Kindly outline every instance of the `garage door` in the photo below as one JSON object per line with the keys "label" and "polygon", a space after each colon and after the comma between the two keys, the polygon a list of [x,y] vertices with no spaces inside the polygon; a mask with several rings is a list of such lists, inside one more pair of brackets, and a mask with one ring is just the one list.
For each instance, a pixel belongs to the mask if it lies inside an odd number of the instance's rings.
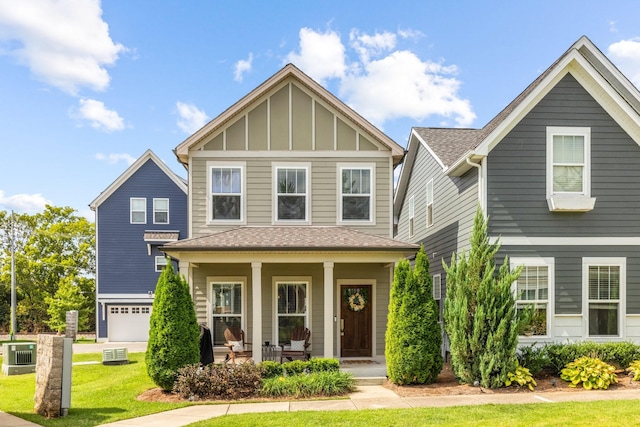
{"label": "garage door", "polygon": [[108,340],[112,342],[125,342],[148,341],[151,307],[150,305],[131,305],[129,306],[109,306],[108,315]]}

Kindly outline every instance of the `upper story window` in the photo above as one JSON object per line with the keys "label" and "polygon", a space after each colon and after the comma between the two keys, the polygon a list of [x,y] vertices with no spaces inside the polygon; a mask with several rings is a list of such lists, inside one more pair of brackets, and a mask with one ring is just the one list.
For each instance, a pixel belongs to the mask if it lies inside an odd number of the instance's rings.
{"label": "upper story window", "polygon": [[244,172],[244,165],[217,164],[211,163],[209,168],[210,190],[210,201],[209,206],[210,212],[210,216],[209,220],[213,222],[239,222],[244,220],[245,193]]}
{"label": "upper story window", "polygon": [[169,198],[153,198],[153,220],[154,224],[169,224]]}
{"label": "upper story window", "polygon": [[551,211],[585,211],[593,209],[595,202],[591,197],[590,132],[590,128],[578,127],[547,127],[547,197]]}
{"label": "upper story window", "polygon": [[433,183],[433,179],[427,182],[426,189],[426,226],[430,228],[433,224],[433,206],[434,196]]}
{"label": "upper story window", "polygon": [[146,224],[146,198],[130,198],[130,224]]}
{"label": "upper story window", "polygon": [[413,195],[412,195],[409,200],[408,212],[409,220],[409,235],[411,238],[414,234],[414,220],[415,200]]}
{"label": "upper story window", "polygon": [[308,221],[309,215],[309,181],[308,176],[309,168],[306,166],[302,167],[294,166],[276,166],[275,169],[275,209],[276,221],[291,221],[304,222]]}
{"label": "upper story window", "polygon": [[155,259],[155,270],[156,272],[160,272],[167,266],[168,262],[167,258],[164,256],[156,256]]}
{"label": "upper story window", "polygon": [[339,168],[341,184],[340,189],[340,214],[339,221],[349,222],[354,221],[362,221],[371,222],[373,219],[373,177],[374,173],[373,166],[349,165],[344,165]]}

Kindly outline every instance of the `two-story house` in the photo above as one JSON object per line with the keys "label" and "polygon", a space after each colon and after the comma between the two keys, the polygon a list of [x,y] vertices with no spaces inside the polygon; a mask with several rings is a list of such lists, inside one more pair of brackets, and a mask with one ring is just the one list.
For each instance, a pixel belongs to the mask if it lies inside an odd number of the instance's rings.
{"label": "two-story house", "polygon": [[[162,250],[179,260],[179,272],[188,279],[199,320],[210,327],[215,348],[223,349],[225,328],[236,325],[242,327],[253,346],[253,360],[261,361],[260,345],[266,341],[276,344],[288,342],[293,327],[304,326],[311,330],[311,352],[313,356],[336,357],[383,357],[388,303],[395,262],[417,251],[416,245],[393,239],[393,170],[403,157],[403,148],[294,66],[287,65],[175,148],[178,159],[188,170],[189,238],[162,246]],[[364,299],[351,298],[357,291]]]}
{"label": "two-story house", "polygon": [[493,241],[499,239],[502,245],[498,261],[508,254],[511,265],[524,265],[523,273],[514,285],[518,306],[534,306],[535,315],[529,329],[523,330],[522,343],[580,340],[640,340],[640,137],[640,93],[587,37],[582,37],[501,112],[482,129],[447,129],[413,128],[394,203],[398,238],[413,242],[424,242],[436,283],[441,283],[441,294],[446,297],[446,277],[441,261],[450,262],[452,252],[467,249],[476,206],[480,206],[488,216],[488,231]]}
{"label": "two-story house", "polygon": [[161,245],[187,236],[187,183],[176,174],[150,150],[147,150],[93,201],[89,205],[95,213],[96,236],[96,336],[98,341],[147,341],[150,317],[155,289],[160,274],[167,261],[165,255],[158,249]]}

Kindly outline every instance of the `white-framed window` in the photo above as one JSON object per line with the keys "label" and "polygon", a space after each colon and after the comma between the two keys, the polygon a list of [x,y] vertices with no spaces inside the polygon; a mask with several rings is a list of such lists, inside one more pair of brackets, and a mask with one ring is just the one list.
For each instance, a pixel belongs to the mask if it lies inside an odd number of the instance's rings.
{"label": "white-framed window", "polygon": [[374,188],[374,165],[350,164],[338,164],[339,174],[339,198],[339,222],[373,222],[374,202],[373,196]]}
{"label": "white-framed window", "polygon": [[554,308],[554,258],[512,258],[511,263],[512,269],[522,265],[523,269],[519,278],[515,281],[513,286],[516,302],[516,308],[519,314],[527,316],[528,321],[519,332],[520,337],[551,337]]}
{"label": "white-framed window", "polygon": [[169,198],[153,198],[153,224],[169,224]]}
{"label": "white-framed window", "polygon": [[167,265],[167,258],[164,256],[155,256],[155,271],[157,272],[161,272]]}
{"label": "white-framed window", "polygon": [[244,164],[240,164],[221,162],[208,162],[209,178],[209,192],[210,194],[208,206],[209,210],[209,221],[214,223],[219,222],[230,223],[242,223],[245,218],[245,196],[246,192],[245,173],[245,168]]}
{"label": "white-framed window", "polygon": [[626,258],[583,258],[583,311],[586,315],[587,337],[623,337],[624,320],[626,313]]}
{"label": "white-framed window", "polygon": [[413,237],[414,233],[414,225],[415,203],[415,199],[413,195],[409,198],[408,208],[409,224],[409,237]]}
{"label": "white-framed window", "polygon": [[427,182],[426,187],[426,228],[432,227],[434,222],[433,211],[434,193],[433,182],[433,178]]}
{"label": "white-framed window", "polygon": [[310,202],[309,191],[310,186],[309,179],[309,166],[291,165],[274,165],[274,190],[275,194],[274,201],[275,222],[309,222],[309,206]]}
{"label": "white-framed window", "polygon": [[239,327],[244,330],[245,321],[244,316],[246,303],[243,298],[245,293],[246,283],[246,278],[242,277],[221,277],[217,278],[208,278],[209,286],[209,302],[211,313],[211,329],[213,346],[222,346],[226,341],[224,337],[224,331],[230,327]]}
{"label": "white-framed window", "polygon": [[309,278],[274,278],[275,312],[275,344],[290,342],[291,332],[295,327],[301,326],[308,327],[309,323],[310,299],[310,284],[311,282]]}
{"label": "white-framed window", "polygon": [[432,276],[432,291],[433,297],[436,302],[438,306],[438,322],[442,322],[442,302],[443,304],[442,297],[442,285],[441,274],[436,274]]}
{"label": "white-framed window", "polygon": [[146,198],[130,198],[130,224],[146,224]]}

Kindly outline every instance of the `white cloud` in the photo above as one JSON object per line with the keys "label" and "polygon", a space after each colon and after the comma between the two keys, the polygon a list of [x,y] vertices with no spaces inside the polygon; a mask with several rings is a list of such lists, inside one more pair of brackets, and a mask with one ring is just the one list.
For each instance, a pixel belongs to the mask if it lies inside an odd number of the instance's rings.
{"label": "white cloud", "polygon": [[110,132],[123,130],[125,128],[123,120],[116,111],[107,109],[103,102],[91,99],[80,99],[77,111],[72,111],[71,116],[77,119],[89,121],[90,125],[95,129],[110,133]]}
{"label": "white cloud", "polygon": [[108,24],[102,20],[102,12],[99,0],[28,0],[2,0],[0,4],[0,40],[6,41],[3,52],[15,57],[29,68],[35,77],[68,93],[75,95],[82,86],[101,91],[109,87],[110,77],[105,66],[113,65],[117,60],[120,53],[126,50],[124,46],[113,41],[110,36]]}
{"label": "white cloud", "polygon": [[341,78],[345,75],[346,69],[346,60],[345,47],[342,43],[339,33],[332,31],[328,31],[324,33],[320,33],[308,28],[302,28],[299,33],[300,41],[300,49],[299,53],[291,52],[286,56],[286,61],[294,64],[315,80],[323,84],[326,79],[333,78]]}
{"label": "white cloud", "polygon": [[608,49],[608,55],[611,59],[629,79],[633,82],[636,87],[640,88],[640,38],[632,38],[634,39],[624,40],[611,44]]}
{"label": "white cloud", "polygon": [[4,191],[0,190],[0,206],[4,207],[7,210],[13,210],[17,212],[31,214],[43,211],[47,204],[52,205],[52,202],[46,199],[40,194],[18,194],[10,196],[5,196]]}
{"label": "white cloud", "polygon": [[363,63],[368,63],[372,56],[377,57],[381,55],[385,52],[391,50],[396,47],[397,37],[395,34],[389,32],[377,33],[373,35],[362,34],[357,30],[353,30],[350,34],[351,46],[355,49]]}
{"label": "white cloud", "polygon": [[251,52],[247,60],[240,60],[235,64],[234,79],[235,81],[242,82],[244,74],[251,71],[253,58],[253,54]]}
{"label": "white cloud", "polygon": [[127,153],[112,153],[108,154],[98,153],[95,156],[96,159],[107,162],[109,164],[115,164],[121,161],[125,162],[129,165],[133,164],[137,159]]}
{"label": "white cloud", "polygon": [[194,105],[185,103],[178,101],[176,105],[178,112],[179,118],[177,122],[178,125],[181,130],[188,134],[192,134],[206,124],[209,119],[205,111],[199,109]]}

